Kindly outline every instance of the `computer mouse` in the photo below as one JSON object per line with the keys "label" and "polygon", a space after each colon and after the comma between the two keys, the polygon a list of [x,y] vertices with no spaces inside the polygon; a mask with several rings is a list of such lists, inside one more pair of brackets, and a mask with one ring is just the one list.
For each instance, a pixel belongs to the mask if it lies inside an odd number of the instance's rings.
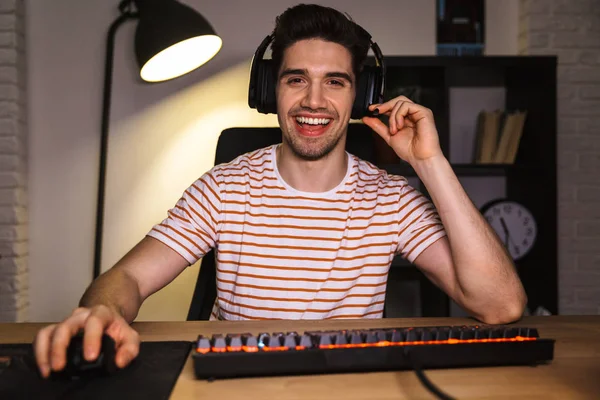
{"label": "computer mouse", "polygon": [[55,373],[58,378],[77,378],[97,376],[105,376],[114,374],[118,369],[115,362],[116,349],[114,340],[108,334],[103,334],[101,344],[101,348],[97,358],[92,361],[88,361],[84,358],[83,349],[83,332],[80,332],[72,337],[67,349],[66,356],[66,365],[64,369]]}

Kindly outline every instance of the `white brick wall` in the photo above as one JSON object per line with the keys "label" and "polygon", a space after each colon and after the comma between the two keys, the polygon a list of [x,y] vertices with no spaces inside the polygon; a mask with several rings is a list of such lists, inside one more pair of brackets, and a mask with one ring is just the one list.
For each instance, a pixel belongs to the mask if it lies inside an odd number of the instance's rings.
{"label": "white brick wall", "polygon": [[520,0],[519,48],[520,54],[558,55],[557,83],[558,87],[558,144],[559,238],[559,314],[600,314],[600,0]]}
{"label": "white brick wall", "polygon": [[28,320],[28,281],[27,184],[27,137],[25,37],[24,0],[0,0],[0,321],[21,322]]}

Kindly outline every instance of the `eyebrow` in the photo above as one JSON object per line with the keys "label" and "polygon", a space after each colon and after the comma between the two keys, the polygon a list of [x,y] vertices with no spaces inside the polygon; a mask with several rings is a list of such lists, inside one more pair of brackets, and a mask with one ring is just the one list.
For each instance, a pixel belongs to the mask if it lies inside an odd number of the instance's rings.
{"label": "eyebrow", "polygon": [[[305,69],[285,69],[279,74],[279,79],[280,79],[286,76],[293,75],[301,75],[308,76],[308,71]],[[329,72],[325,74],[325,78],[341,78],[347,80],[348,82],[353,83],[351,76],[345,72],[339,72],[335,71],[333,72]]]}

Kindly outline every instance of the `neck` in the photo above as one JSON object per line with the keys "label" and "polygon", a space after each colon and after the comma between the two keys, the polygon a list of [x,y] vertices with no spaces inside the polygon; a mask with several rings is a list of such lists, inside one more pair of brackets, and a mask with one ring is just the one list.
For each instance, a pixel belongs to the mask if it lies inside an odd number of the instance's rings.
{"label": "neck", "polygon": [[318,160],[310,161],[301,158],[296,155],[284,141],[281,145],[277,147],[276,158],[277,166],[280,175],[284,181],[298,191],[317,193],[329,191],[339,185],[347,173],[348,158],[341,140],[337,147],[324,157]]}

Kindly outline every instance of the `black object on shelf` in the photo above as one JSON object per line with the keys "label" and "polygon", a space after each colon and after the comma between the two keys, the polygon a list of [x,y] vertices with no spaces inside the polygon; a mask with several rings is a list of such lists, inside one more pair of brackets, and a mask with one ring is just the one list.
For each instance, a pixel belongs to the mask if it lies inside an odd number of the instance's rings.
{"label": "black object on shelf", "polygon": [[464,56],[479,56],[483,55],[485,44],[485,23],[484,0],[436,0],[437,32],[436,31],[437,43],[437,55]]}

